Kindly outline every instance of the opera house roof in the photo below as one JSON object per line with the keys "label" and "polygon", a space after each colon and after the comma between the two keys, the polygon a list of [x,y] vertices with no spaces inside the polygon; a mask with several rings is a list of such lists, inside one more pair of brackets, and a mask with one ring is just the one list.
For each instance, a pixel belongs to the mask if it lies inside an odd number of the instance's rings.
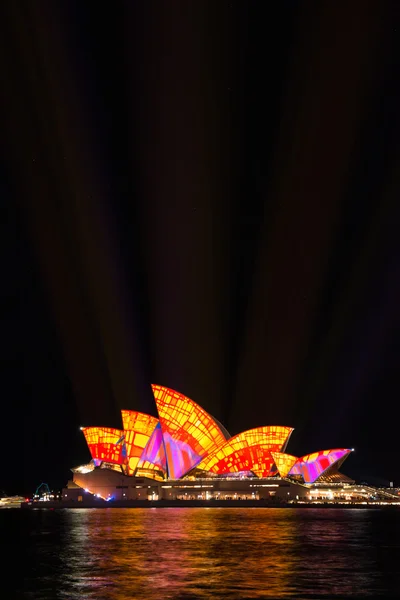
{"label": "opera house roof", "polygon": [[324,475],[337,473],[338,468],[350,453],[351,449],[338,449],[324,450],[300,457],[293,456],[284,452],[294,428],[283,426],[264,426],[242,432],[232,437],[222,425],[199,405],[179,392],[159,385],[152,386],[159,418],[139,412],[122,410],[123,430],[104,427],[82,427],[83,432],[95,465],[105,464],[132,476],[144,475],[158,479],[179,479],[186,476],[201,473],[217,477],[237,473],[246,473],[250,476],[263,478],[277,475],[306,483],[313,483]]}

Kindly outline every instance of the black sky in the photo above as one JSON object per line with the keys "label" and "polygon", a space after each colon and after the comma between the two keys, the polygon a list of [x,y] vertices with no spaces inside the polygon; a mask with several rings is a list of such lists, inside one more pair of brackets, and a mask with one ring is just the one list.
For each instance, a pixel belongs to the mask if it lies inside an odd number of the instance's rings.
{"label": "black sky", "polygon": [[156,413],[149,386],[152,381],[175,388],[201,404],[226,425],[231,434],[262,424],[282,424],[296,427],[287,451],[299,455],[325,448],[356,447],[343,471],[360,479],[400,482],[397,404],[400,390],[400,302],[399,2],[352,2],[341,9],[332,2],[120,2],[116,4],[9,1],[1,7],[1,195],[4,199],[2,293],[2,422],[4,450],[0,490],[29,493],[42,481],[61,486],[69,476],[69,468],[89,459],[79,425],[117,425],[121,407]]}

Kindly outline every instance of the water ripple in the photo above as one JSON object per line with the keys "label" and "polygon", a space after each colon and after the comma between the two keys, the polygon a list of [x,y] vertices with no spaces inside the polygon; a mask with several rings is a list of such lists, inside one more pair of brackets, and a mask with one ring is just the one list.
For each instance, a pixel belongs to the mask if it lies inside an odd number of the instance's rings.
{"label": "water ripple", "polygon": [[[383,511],[323,509],[233,509],[229,508],[113,509],[109,508],[27,512],[23,511],[8,511],[8,519],[0,518],[2,537],[2,555],[7,549],[9,557],[2,564],[3,589],[13,590],[7,598],[41,600],[122,600],[134,598],[176,600],[218,598],[223,599],[290,598],[303,599],[325,598],[396,597],[400,584],[398,566],[400,557],[400,513],[387,513]],[[13,577],[11,567],[17,563],[19,576]]]}

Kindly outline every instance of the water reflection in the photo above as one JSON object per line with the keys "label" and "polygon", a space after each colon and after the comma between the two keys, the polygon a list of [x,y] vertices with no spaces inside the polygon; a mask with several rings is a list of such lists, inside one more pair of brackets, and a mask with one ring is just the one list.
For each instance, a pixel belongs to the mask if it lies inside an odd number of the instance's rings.
{"label": "water reflection", "polygon": [[307,549],[307,553],[300,553],[296,571],[297,585],[302,589],[304,594],[322,596],[328,593],[333,596],[340,597],[349,597],[356,596],[363,597],[376,594],[379,590],[379,579],[380,573],[376,572],[374,550],[371,546],[370,527],[371,514],[364,510],[350,512],[345,510],[319,511],[318,518],[313,518],[313,514],[306,510],[299,514],[297,533],[297,539],[300,546]]}
{"label": "water reflection", "polygon": [[60,593],[61,598],[105,598],[118,600],[138,595],[148,598],[208,598],[212,597],[249,598],[285,596],[293,591],[292,574],[296,558],[295,544],[297,525],[296,518],[290,518],[286,511],[264,511],[262,520],[258,510],[210,509],[121,510],[80,510],[68,512],[69,530],[61,556],[65,569],[65,587]]}
{"label": "water reflection", "polygon": [[[124,600],[132,598],[161,599],[244,598],[339,598],[389,595],[400,585],[400,577],[397,568],[400,548],[398,540],[392,533],[400,524],[400,514],[381,514],[377,511],[324,509],[264,509],[173,508],[165,509],[84,509],[29,513],[22,518],[30,520],[29,543],[22,556],[21,572],[26,580],[14,582],[15,598],[79,600]],[[26,535],[27,529],[21,529],[22,535]]]}

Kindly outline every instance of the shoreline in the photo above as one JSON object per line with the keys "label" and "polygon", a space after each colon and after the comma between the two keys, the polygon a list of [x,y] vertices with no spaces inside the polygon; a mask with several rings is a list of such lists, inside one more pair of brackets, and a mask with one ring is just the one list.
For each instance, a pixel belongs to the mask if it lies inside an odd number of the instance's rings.
{"label": "shoreline", "polygon": [[389,503],[385,504],[377,503],[342,503],[338,502],[314,503],[280,503],[264,502],[261,500],[226,500],[222,501],[214,500],[156,500],[158,501],[144,500],[107,501],[100,499],[79,502],[73,501],[69,502],[65,501],[21,503],[20,508],[23,510],[49,510],[72,509],[105,508],[109,509],[126,508],[144,508],[148,509],[165,508],[269,508],[296,509],[318,509],[322,508],[341,509],[400,509],[400,503],[396,504]]}

